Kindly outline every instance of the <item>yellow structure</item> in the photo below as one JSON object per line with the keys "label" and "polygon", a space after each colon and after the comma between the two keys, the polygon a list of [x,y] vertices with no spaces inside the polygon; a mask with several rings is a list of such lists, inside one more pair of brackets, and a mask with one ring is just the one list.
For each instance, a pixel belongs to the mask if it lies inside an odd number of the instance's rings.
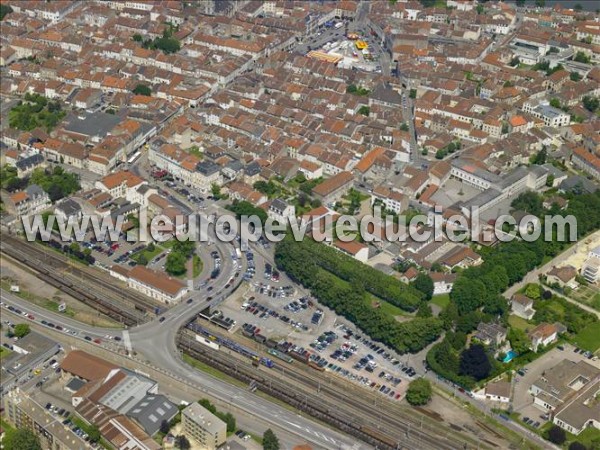
{"label": "yellow structure", "polygon": [[355,43],[357,49],[359,50],[363,50],[368,48],[368,44],[364,41],[360,40]]}

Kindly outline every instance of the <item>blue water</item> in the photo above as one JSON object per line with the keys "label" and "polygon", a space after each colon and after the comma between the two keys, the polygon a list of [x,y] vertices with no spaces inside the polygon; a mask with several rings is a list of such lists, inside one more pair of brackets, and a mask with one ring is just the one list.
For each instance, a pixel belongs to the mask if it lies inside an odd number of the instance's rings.
{"label": "blue water", "polygon": [[511,350],[506,354],[506,355],[504,359],[503,358],[503,363],[507,363],[509,362],[517,356],[517,354],[515,351]]}

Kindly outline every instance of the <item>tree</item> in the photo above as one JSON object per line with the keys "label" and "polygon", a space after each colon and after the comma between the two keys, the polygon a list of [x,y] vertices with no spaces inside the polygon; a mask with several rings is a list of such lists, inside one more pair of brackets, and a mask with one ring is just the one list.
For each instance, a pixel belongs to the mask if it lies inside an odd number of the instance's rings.
{"label": "tree", "polygon": [[447,157],[447,150],[443,149],[438,149],[435,155],[436,160],[437,159],[443,159],[446,155]]}
{"label": "tree", "polygon": [[142,34],[136,33],[132,36],[132,40],[136,42],[142,42],[143,40]]}
{"label": "tree", "polygon": [[12,13],[13,11],[12,7],[8,5],[3,3],[4,4],[0,4],[0,21],[2,21],[6,15]]}
{"label": "tree", "polygon": [[409,97],[412,99],[416,99],[417,94],[417,90],[415,89],[410,89],[409,93]]}
{"label": "tree", "polygon": [[511,348],[518,354],[524,354],[530,350],[530,341],[526,333],[522,330],[511,326],[507,334],[507,338],[511,344]]}
{"label": "tree", "polygon": [[214,198],[219,199],[221,198],[221,188],[218,184],[214,183],[211,186],[211,193]]}
{"label": "tree", "polygon": [[90,442],[95,443],[101,440],[101,434],[99,428],[95,425],[91,425],[86,429],[86,433],[88,434]]}
{"label": "tree", "polygon": [[419,307],[418,312],[417,310],[416,317],[418,317],[425,318],[434,316],[431,307],[428,303],[422,303]]}
{"label": "tree", "polygon": [[133,93],[137,95],[147,96],[151,96],[152,92],[151,88],[146,85],[142,84],[137,84],[135,88],[133,89]]}
{"label": "tree", "polygon": [[573,59],[574,61],[583,63],[588,64],[590,63],[591,59],[591,58],[581,51],[578,51]]}
{"label": "tree", "polygon": [[534,300],[540,299],[541,295],[541,289],[540,285],[533,283],[529,284],[528,284],[525,291],[525,295],[530,298]]}
{"label": "tree", "polygon": [[21,338],[25,336],[31,332],[29,324],[24,323],[20,323],[15,325],[13,333],[16,337]]}
{"label": "tree", "polygon": [[166,260],[165,267],[166,272],[171,275],[178,276],[184,274],[186,271],[186,264],[187,260],[185,256],[181,253],[172,251],[168,256]]}
{"label": "tree", "polygon": [[580,74],[576,72],[571,72],[570,75],[570,80],[576,82],[581,80],[582,78]]}
{"label": "tree", "polygon": [[406,398],[409,404],[416,406],[424,405],[428,403],[431,399],[432,395],[432,388],[430,383],[428,379],[423,378],[419,378],[410,382],[406,394]]}
{"label": "tree", "polygon": [[40,442],[37,436],[33,432],[28,429],[23,428],[19,428],[5,436],[3,443],[4,448],[8,450],[42,450]]}
{"label": "tree", "polygon": [[263,449],[266,450],[279,450],[280,446],[279,439],[271,429],[268,429],[264,432],[263,437]]}
{"label": "tree", "polygon": [[525,4],[526,0],[516,0],[516,6],[521,7],[523,7]]}
{"label": "tree", "polygon": [[581,443],[577,441],[574,441],[569,445],[568,450],[587,450],[587,447]]}
{"label": "tree", "polygon": [[587,110],[591,112],[595,112],[598,108],[600,105],[600,101],[597,97],[585,96],[582,101],[583,105]]}
{"label": "tree", "polygon": [[502,123],[501,134],[508,134],[509,130],[509,124],[506,122],[504,122]]}
{"label": "tree", "polygon": [[561,428],[555,425],[553,426],[548,431],[548,439],[552,442],[558,445],[559,445],[563,444],[566,440],[566,435],[565,431]]}
{"label": "tree", "polygon": [[460,364],[460,375],[467,375],[472,377],[477,381],[486,378],[489,374],[491,370],[491,364],[483,346],[479,344],[474,344],[461,353]]}
{"label": "tree", "polygon": [[407,123],[405,122],[403,122],[400,127],[400,130],[403,131],[409,131],[409,127]]}
{"label": "tree", "polygon": [[146,249],[149,252],[154,252],[155,250],[155,245],[152,241],[151,243],[149,243]]}
{"label": "tree", "polygon": [[550,106],[554,107],[555,108],[560,109],[561,107],[561,105],[559,99],[555,98],[552,98],[550,101]]}
{"label": "tree", "polygon": [[365,116],[369,116],[370,112],[370,107],[366,106],[361,106],[361,108],[359,108],[358,113]]}
{"label": "tree", "polygon": [[148,263],[149,262],[147,256],[146,257],[145,253],[141,253],[137,258],[137,264],[144,266],[146,266]]}
{"label": "tree", "polygon": [[555,179],[555,178],[554,174],[548,174],[546,182],[546,187],[553,187]]}
{"label": "tree", "polygon": [[166,435],[168,432],[169,434],[170,426],[170,425],[168,421],[166,420],[162,420],[159,430],[160,432]]}
{"label": "tree", "polygon": [[518,56],[517,58],[516,56],[512,58],[509,64],[511,67],[515,67],[519,65],[520,64],[520,60]]}
{"label": "tree", "polygon": [[545,300],[548,300],[552,298],[552,291],[548,290],[544,290],[542,294],[542,298]]}
{"label": "tree", "polygon": [[536,6],[541,8],[545,7],[545,0],[535,0],[535,4]]}
{"label": "tree", "polygon": [[476,7],[477,14],[481,15],[484,11],[484,6],[480,4]]}
{"label": "tree", "polygon": [[191,448],[191,444],[188,439],[185,435],[179,435],[175,437],[175,446],[179,448],[181,450],[188,450]]}
{"label": "tree", "polygon": [[[574,10],[577,11],[581,11],[583,10],[583,6],[579,3],[578,3],[574,5]],[[570,450],[572,450],[571,448]]]}
{"label": "tree", "polygon": [[429,300],[432,298],[434,290],[434,284],[432,278],[426,274],[420,273],[412,283],[413,287],[423,293],[426,299]]}

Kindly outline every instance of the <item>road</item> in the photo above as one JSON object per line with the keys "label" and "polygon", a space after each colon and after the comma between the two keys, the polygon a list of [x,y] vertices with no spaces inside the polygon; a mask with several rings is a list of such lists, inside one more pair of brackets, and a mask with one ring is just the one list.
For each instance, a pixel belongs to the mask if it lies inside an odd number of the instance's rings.
{"label": "road", "polygon": [[[539,282],[539,276],[550,270],[555,266],[558,266],[567,260],[579,251],[582,246],[587,245],[591,241],[596,241],[600,240],[600,231],[596,231],[596,232],[574,244],[574,245],[564,252],[558,255],[552,260],[540,267],[535,269],[527,274],[521,281],[508,288],[503,295],[507,298],[511,298],[514,293],[529,283],[535,283]],[[578,303],[579,306],[582,306]]]}

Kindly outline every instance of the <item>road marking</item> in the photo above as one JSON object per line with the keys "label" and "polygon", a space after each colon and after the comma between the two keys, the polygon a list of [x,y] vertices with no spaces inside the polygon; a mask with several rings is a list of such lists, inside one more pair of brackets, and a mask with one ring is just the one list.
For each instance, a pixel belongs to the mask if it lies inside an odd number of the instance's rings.
{"label": "road marking", "polygon": [[130,354],[132,351],[132,345],[129,332],[128,330],[124,330],[122,333],[123,337],[123,342],[126,349]]}

